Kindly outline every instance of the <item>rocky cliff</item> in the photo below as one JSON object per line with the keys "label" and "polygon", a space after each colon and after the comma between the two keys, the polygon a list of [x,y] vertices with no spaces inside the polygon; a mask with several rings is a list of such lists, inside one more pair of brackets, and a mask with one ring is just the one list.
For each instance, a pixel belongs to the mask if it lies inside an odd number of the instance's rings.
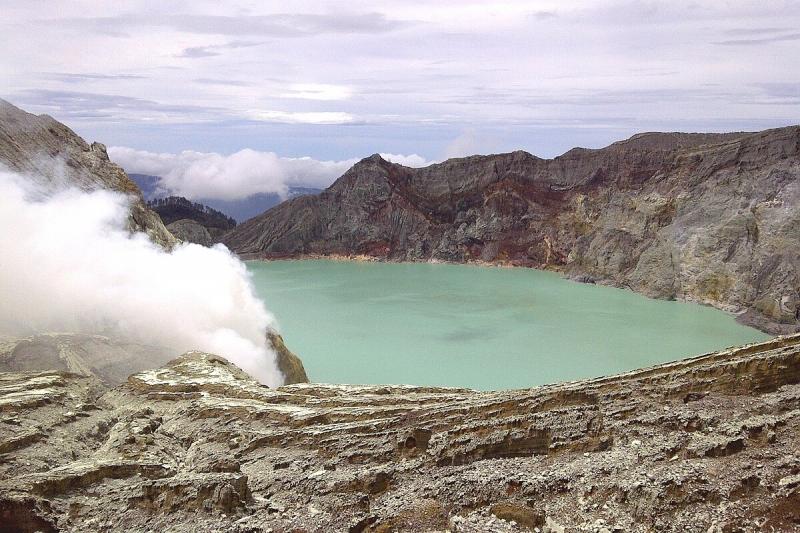
{"label": "rocky cliff", "polygon": [[65,125],[46,115],[39,116],[27,113],[0,98],[0,166],[24,174],[46,186],[56,187],[66,185],[86,190],[111,189],[128,195],[132,198],[129,222],[131,231],[145,231],[155,243],[171,248],[177,241],[154,212],[145,205],[141,192],[120,167],[110,161],[105,146],[99,143],[89,144]]}
{"label": "rocky cliff", "polygon": [[753,133],[717,134],[652,133],[639,135],[598,150],[576,148],[552,160],[541,159],[524,152],[453,159],[421,169],[406,168],[374,155],[359,162],[320,195],[294,198],[239,226],[222,240],[234,251],[247,257],[274,258],[308,255],[367,255],[389,260],[481,261],[560,270],[575,278],[630,288],[656,298],[696,300],[733,311],[746,311],[742,319],[773,333],[797,331],[800,301],[800,126]]}
{"label": "rocky cliff", "polygon": [[800,335],[732,349],[617,376],[514,391],[486,392],[458,389],[387,386],[292,385],[269,390],[220,357],[190,351],[161,368],[135,374],[117,388],[107,388],[92,374],[61,370],[0,373],[0,531],[229,531],[233,532],[422,531],[649,531],[702,532],[797,531],[800,517]]}

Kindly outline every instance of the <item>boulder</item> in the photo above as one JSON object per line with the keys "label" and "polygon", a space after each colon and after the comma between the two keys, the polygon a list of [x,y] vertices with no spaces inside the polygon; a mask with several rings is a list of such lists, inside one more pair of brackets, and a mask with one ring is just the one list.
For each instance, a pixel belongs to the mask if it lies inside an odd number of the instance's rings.
{"label": "boulder", "polygon": [[283,374],[285,378],[284,384],[307,383],[309,380],[301,359],[287,348],[281,335],[274,331],[270,330],[266,335],[267,342],[273,349],[276,354],[278,367]]}

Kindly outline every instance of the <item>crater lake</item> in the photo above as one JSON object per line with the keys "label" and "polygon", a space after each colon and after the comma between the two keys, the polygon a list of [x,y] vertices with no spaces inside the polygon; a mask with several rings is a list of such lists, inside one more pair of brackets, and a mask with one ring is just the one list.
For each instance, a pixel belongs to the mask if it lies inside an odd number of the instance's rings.
{"label": "crater lake", "polygon": [[578,283],[563,278],[557,273],[529,269],[419,263],[382,263],[324,260],[248,261],[257,292],[275,316],[288,347],[302,358],[311,381],[331,383],[396,384],[466,387],[485,390],[520,388],[568,380],[603,376],[679,359],[735,345],[768,339],[769,335],[737,323],[732,315],[714,308],[691,303],[649,299],[628,290]]}

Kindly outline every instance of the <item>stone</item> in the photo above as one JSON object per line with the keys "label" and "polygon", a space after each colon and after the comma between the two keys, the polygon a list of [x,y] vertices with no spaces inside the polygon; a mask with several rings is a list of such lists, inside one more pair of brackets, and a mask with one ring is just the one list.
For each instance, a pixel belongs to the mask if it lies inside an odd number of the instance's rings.
{"label": "stone", "polygon": [[565,527],[559,524],[547,516],[545,525],[543,529],[543,533],[565,533],[566,529]]}
{"label": "stone", "polygon": [[285,377],[284,384],[307,383],[309,379],[306,373],[301,359],[287,348],[285,344],[282,336],[275,331],[269,330],[266,335],[267,342],[273,349],[277,357],[277,364],[279,369]]}
{"label": "stone", "polygon": [[798,475],[793,475],[784,477],[780,479],[778,483],[780,487],[784,487],[791,488],[800,485],[800,474],[796,474]]}
{"label": "stone", "polygon": [[544,524],[544,515],[526,505],[512,502],[500,502],[490,506],[490,512],[497,518],[511,522],[512,526],[518,524],[530,529]]}

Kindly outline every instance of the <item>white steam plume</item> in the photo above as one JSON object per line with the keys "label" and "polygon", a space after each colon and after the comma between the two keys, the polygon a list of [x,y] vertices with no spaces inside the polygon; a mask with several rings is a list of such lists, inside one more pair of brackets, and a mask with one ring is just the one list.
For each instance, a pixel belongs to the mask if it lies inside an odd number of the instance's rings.
{"label": "white steam plume", "polygon": [[0,334],[25,335],[46,331],[66,331],[112,335],[138,342],[172,348],[178,353],[192,349],[207,351],[224,356],[267,385],[276,386],[283,382],[274,354],[265,344],[265,330],[274,325],[274,319],[255,294],[245,265],[220,244],[212,249],[192,244],[181,245],[171,252],[164,251],[141,233],[132,234],[125,229],[129,200],[121,194],[104,190],[84,192],[75,189],[45,190],[32,184],[31,178],[0,170]]}

